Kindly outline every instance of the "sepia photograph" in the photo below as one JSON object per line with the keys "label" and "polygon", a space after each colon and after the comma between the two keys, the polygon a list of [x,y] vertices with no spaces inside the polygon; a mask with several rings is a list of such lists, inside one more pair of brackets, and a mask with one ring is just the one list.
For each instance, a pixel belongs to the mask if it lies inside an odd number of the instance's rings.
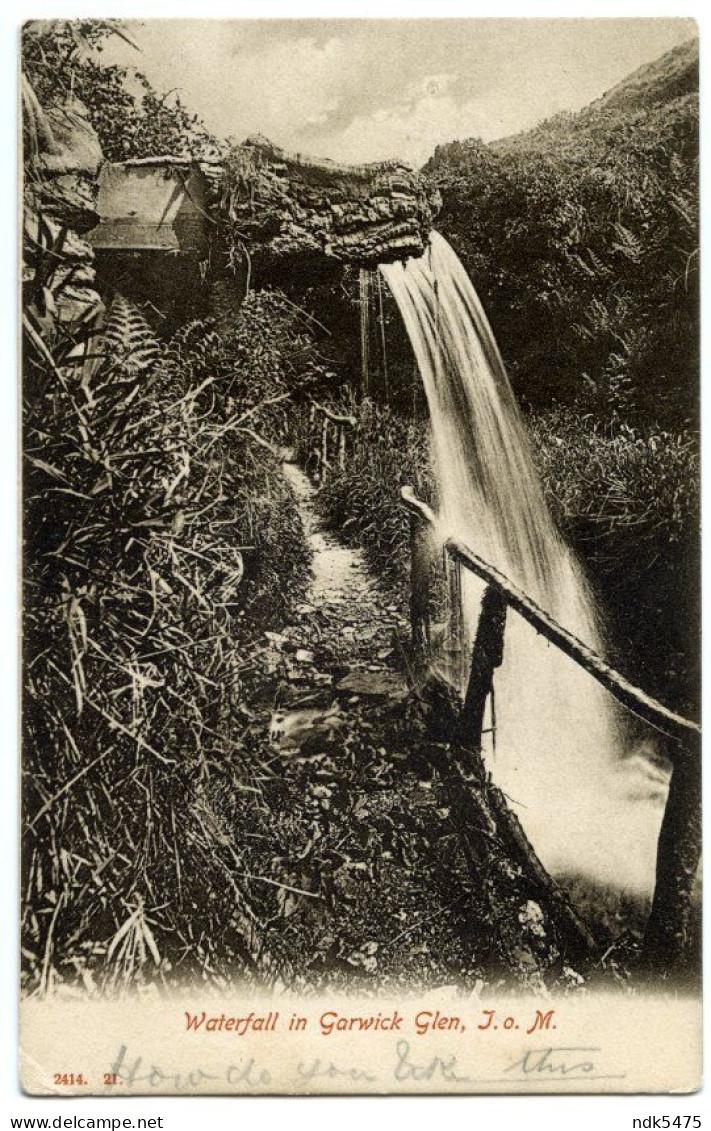
{"label": "sepia photograph", "polygon": [[29,1095],[460,1092],[689,1092],[701,1086],[701,958],[699,38],[693,18],[29,19],[21,28],[21,632],[21,1082]]}

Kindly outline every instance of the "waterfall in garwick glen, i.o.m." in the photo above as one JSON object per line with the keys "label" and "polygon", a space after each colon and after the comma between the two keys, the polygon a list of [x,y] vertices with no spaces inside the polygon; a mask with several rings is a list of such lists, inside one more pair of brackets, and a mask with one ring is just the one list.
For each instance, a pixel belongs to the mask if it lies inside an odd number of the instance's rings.
{"label": "waterfall in garwick glen, i.o.m.", "polygon": [[[597,651],[602,651],[595,606],[575,557],[559,536],[544,498],[525,427],[494,338],[475,289],[452,247],[435,231],[423,257],[380,267],[398,305],[415,353],[429,406],[435,470],[439,489],[441,538],[456,536],[512,580],[569,631]],[[641,749],[627,750],[616,704],[598,683],[509,609],[502,667],[496,672],[496,746],[483,754],[494,781],[504,790],[544,864],[555,874],[584,875],[634,893],[649,894],[653,888],[657,841],[667,789],[667,777]],[[466,570],[462,572],[463,617],[468,641],[475,631],[484,584]]]}

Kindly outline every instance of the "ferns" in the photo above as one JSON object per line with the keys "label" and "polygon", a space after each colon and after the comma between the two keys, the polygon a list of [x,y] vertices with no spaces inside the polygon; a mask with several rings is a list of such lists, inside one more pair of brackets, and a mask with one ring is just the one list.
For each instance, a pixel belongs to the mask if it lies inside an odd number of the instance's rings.
{"label": "ferns", "polygon": [[647,689],[692,714],[696,709],[695,667],[698,655],[698,587],[699,454],[697,438],[688,431],[673,432],[652,428],[634,428],[613,416],[603,421],[599,400],[596,413],[561,407],[532,418],[533,445],[547,500],[566,538],[575,545],[604,598],[604,606],[612,624],[622,667]]}
{"label": "ferns", "polygon": [[617,240],[611,246],[613,251],[616,251],[635,265],[640,263],[645,253],[645,248],[642,239],[628,228],[618,221],[614,225],[614,230]]}
{"label": "ferns", "polygon": [[107,356],[112,358],[114,364],[125,367],[127,371],[141,371],[150,368],[158,359],[160,352],[158,339],[142,314],[133,304],[119,293],[115,293],[105,317],[103,332],[103,344]]}

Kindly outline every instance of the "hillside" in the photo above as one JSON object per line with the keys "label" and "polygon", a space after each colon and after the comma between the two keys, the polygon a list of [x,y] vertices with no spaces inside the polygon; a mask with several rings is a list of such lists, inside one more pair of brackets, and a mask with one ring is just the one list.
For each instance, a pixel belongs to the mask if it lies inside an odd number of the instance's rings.
{"label": "hillside", "polygon": [[452,242],[475,281],[494,326],[519,394],[534,405],[545,406],[555,400],[569,402],[597,389],[600,398],[638,416],[671,424],[695,419],[698,375],[697,322],[698,176],[698,43],[692,40],[630,76],[581,112],[560,114],[529,131],[487,144],[473,138],[439,146],[425,169],[444,196],[438,227]]}
{"label": "hillside", "polygon": [[658,59],[636,70],[591,105],[587,113],[601,108],[627,110],[646,108],[682,97],[688,94],[697,95],[699,82],[699,40],[694,38],[666,53]]}
{"label": "hillside", "polygon": [[[485,148],[491,153],[502,153],[540,149],[554,142],[563,148],[584,138],[597,138],[608,145],[611,140],[606,133],[622,122],[643,121],[653,115],[655,110],[684,109],[693,115],[698,105],[699,71],[699,45],[697,39],[692,39],[666,53],[658,59],[638,69],[590,104],[577,112],[563,111],[528,130],[489,142]],[[434,155],[425,165],[425,170],[435,175],[444,168],[461,165],[467,154],[478,153],[484,144],[479,138],[471,137],[437,146]]]}

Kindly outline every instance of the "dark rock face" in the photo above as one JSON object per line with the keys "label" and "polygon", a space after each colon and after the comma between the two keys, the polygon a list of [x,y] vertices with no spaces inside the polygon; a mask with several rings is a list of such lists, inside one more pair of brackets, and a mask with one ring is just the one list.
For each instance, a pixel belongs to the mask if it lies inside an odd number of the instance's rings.
{"label": "dark rock face", "polygon": [[326,256],[365,267],[421,255],[426,247],[433,218],[440,204],[439,198],[419,175],[402,163],[393,161],[353,167],[287,153],[261,138],[253,138],[236,148],[226,157],[218,207],[228,220],[237,242],[242,242],[250,254],[276,260],[298,257]]}
{"label": "dark rock face", "polygon": [[86,109],[78,100],[72,99],[64,104],[44,109],[40,106],[29,83],[23,79],[23,121],[26,188],[33,194],[44,215],[55,217],[81,234],[96,224],[96,179],[103,157],[98,138],[89,121]]}

